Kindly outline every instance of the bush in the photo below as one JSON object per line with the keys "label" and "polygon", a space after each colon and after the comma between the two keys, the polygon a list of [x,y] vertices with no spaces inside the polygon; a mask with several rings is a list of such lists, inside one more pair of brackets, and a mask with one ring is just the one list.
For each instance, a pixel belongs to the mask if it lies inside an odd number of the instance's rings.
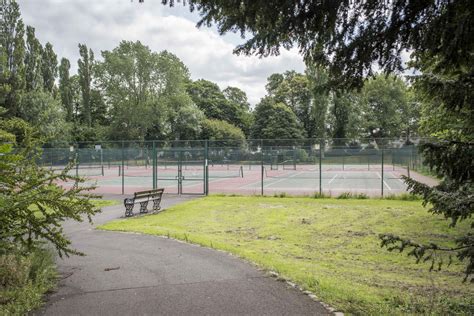
{"label": "bush", "polygon": [[[100,212],[100,208],[94,206],[92,199],[98,196],[87,193],[95,187],[81,187],[85,180],[81,178],[68,175],[68,171],[72,168],[72,163],[62,172],[57,174],[52,170],[43,169],[36,164],[41,153],[40,143],[32,129],[27,123],[19,119],[12,119],[8,120],[0,120],[0,133],[3,139],[10,139],[11,143],[0,145],[0,253],[5,254],[16,249],[22,249],[30,254],[48,240],[56,249],[59,255],[81,254],[70,247],[70,242],[65,235],[61,226],[65,220],[71,219],[81,222],[85,216],[90,220],[93,215]],[[58,184],[69,181],[75,184],[70,188],[66,188]]]}
{"label": "bush", "polygon": [[57,277],[52,252],[44,249],[36,249],[32,252],[27,254],[23,251],[16,250],[9,253],[0,255],[0,315],[21,315],[26,314],[33,309],[42,305],[42,296],[54,287]]}

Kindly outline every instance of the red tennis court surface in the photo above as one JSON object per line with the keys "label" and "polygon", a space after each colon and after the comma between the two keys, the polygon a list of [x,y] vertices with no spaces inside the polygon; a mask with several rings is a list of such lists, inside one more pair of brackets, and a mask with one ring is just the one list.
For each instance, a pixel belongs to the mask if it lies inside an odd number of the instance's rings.
{"label": "red tennis court surface", "polygon": [[[345,192],[365,194],[369,196],[394,195],[406,192],[406,187],[401,176],[410,174],[411,177],[433,186],[437,181],[404,168],[386,164],[383,169],[376,165],[367,166],[359,165],[325,165],[320,170],[318,165],[296,165],[289,169],[280,168],[275,170],[269,165],[235,165],[214,165],[208,167],[208,194],[222,193],[227,194],[260,194],[271,195],[284,193],[290,195],[312,195],[320,192],[335,196]],[[137,166],[124,167],[124,172],[120,170],[119,166],[107,166],[103,167],[78,169],[77,173],[87,178],[86,184],[97,184],[96,193],[110,193],[130,195],[137,191],[145,190],[153,188],[153,167]],[[165,193],[176,194],[204,194],[206,190],[206,177],[204,165],[182,166],[179,171],[177,166],[157,166],[156,171],[157,187],[165,188]],[[65,187],[73,183],[64,183]],[[70,172],[75,173],[76,169]]]}

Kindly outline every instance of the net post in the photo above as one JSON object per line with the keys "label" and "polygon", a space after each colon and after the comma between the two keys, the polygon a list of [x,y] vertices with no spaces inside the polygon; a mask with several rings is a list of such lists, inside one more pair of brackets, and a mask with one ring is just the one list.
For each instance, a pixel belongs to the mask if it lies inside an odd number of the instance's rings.
{"label": "net post", "polygon": [[382,144],[381,157],[381,190],[381,195],[383,198],[384,194],[384,149]]}
{"label": "net post", "polygon": [[321,197],[322,195],[322,148],[323,142],[324,141],[320,140],[319,149],[319,193]]}
{"label": "net post", "polygon": [[122,195],[124,195],[124,164],[124,141],[122,141],[122,151],[121,168],[121,181]]}

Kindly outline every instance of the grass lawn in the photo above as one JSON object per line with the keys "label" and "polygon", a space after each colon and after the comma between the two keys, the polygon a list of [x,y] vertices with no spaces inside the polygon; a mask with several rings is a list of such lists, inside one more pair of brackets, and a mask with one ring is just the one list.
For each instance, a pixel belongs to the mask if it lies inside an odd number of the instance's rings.
{"label": "grass lawn", "polygon": [[390,232],[421,241],[432,240],[448,246],[452,236],[460,235],[469,230],[467,222],[453,230],[449,229],[444,219],[429,214],[419,201],[332,199],[253,197],[228,197],[210,196],[174,206],[159,214],[114,221],[100,227],[106,230],[127,231],[166,236],[227,251],[249,260],[266,269],[276,271],[282,276],[313,292],[323,301],[346,313],[361,314],[401,314],[405,313],[466,314],[472,312],[474,293],[473,285],[462,283],[464,265],[456,261],[449,267],[439,272],[428,272],[429,264],[418,264],[404,254],[392,253],[380,248],[378,233]]}

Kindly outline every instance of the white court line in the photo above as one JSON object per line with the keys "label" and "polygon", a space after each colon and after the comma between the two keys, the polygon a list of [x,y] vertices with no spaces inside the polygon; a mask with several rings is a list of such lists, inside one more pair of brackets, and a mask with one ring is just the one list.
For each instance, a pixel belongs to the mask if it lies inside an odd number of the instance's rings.
{"label": "white court line", "polygon": [[289,178],[290,178],[294,177],[303,173],[304,172],[301,172],[294,174],[276,181],[266,185],[263,187],[269,187],[275,184],[279,183],[288,179]]}
{"label": "white court line", "polygon": [[337,178],[338,174],[335,174],[333,178],[327,183],[330,184]]}
{"label": "white court line", "polygon": [[[385,184],[387,188],[391,191],[392,191],[392,189],[387,183],[384,179],[383,182],[383,184]],[[376,172],[376,173],[381,180],[382,178],[379,172]]]}

